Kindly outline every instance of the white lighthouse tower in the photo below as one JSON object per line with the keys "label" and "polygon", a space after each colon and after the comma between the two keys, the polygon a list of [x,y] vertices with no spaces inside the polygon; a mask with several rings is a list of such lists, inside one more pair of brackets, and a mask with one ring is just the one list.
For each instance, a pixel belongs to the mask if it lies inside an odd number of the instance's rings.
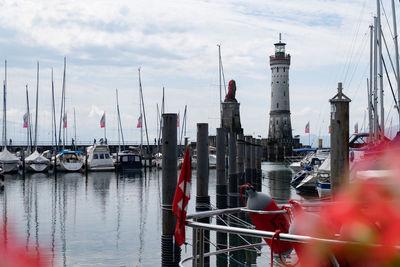
{"label": "white lighthouse tower", "polygon": [[270,110],[269,133],[268,138],[275,140],[279,143],[292,143],[292,132],[290,114],[289,84],[290,55],[285,53],[285,45],[287,44],[281,42],[281,34],[279,34],[279,42],[274,44],[275,46],[275,55],[270,56],[271,80],[271,106]]}

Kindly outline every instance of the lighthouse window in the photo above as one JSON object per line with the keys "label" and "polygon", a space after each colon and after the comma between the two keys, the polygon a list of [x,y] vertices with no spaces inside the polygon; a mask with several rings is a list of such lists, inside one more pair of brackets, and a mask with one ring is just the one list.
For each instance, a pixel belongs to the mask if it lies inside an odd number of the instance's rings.
{"label": "lighthouse window", "polygon": [[284,90],[283,93],[284,97],[286,95]]}
{"label": "lighthouse window", "polygon": [[278,125],[279,124],[277,119],[276,121],[276,125]]}
{"label": "lighthouse window", "polygon": [[285,66],[283,69],[283,72],[285,72]]}
{"label": "lighthouse window", "polygon": [[279,103],[277,103],[277,108],[279,108]]}
{"label": "lighthouse window", "polygon": [[279,72],[279,67],[277,67],[277,72]]}
{"label": "lighthouse window", "polygon": [[278,83],[279,83],[279,81],[275,82]]}

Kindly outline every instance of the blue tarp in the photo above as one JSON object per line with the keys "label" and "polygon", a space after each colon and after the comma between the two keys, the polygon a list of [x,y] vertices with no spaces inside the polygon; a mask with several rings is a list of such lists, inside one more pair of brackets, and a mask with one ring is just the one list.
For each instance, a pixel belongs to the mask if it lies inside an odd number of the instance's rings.
{"label": "blue tarp", "polygon": [[303,152],[314,151],[318,150],[315,148],[298,148],[296,149],[291,150],[294,152]]}
{"label": "blue tarp", "polygon": [[70,153],[78,153],[83,154],[83,152],[81,151],[75,151],[63,150],[65,151],[60,151],[59,154]]}

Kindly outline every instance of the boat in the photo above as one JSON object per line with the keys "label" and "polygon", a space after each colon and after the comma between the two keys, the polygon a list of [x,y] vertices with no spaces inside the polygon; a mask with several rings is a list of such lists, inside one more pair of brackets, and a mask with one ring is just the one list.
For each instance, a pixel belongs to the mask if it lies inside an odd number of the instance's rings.
{"label": "boat", "polygon": [[159,169],[162,169],[162,153],[156,153],[154,156],[153,160],[152,161],[152,165]]}
{"label": "boat", "polygon": [[131,151],[121,151],[123,152],[119,152],[116,156],[116,160],[115,164],[117,169],[120,170],[140,170],[143,166],[142,162],[142,158],[139,153]]}
{"label": "boat", "polygon": [[19,158],[7,150],[7,139],[6,135],[7,131],[6,106],[6,100],[7,78],[7,61],[5,61],[5,79],[3,85],[3,94],[4,98],[3,111],[3,137],[4,147],[2,152],[0,152],[0,166],[2,169],[4,173],[6,173],[17,172],[19,168],[20,162]]}
{"label": "boat", "polygon": [[64,150],[59,152],[56,156],[55,161],[56,159],[56,166],[57,170],[62,171],[72,172],[81,170],[84,164],[83,163],[83,156],[82,158],[83,152],[81,151]]}
{"label": "boat", "polygon": [[3,151],[0,152],[0,166],[4,173],[14,173],[18,171],[19,170],[20,162],[19,158],[15,156],[15,155],[8,151],[7,147],[5,146],[3,150]]}
{"label": "boat", "polygon": [[[39,84],[39,61],[37,64],[37,82],[36,101],[35,132],[35,140],[34,138],[35,151],[29,156],[24,159],[25,163],[26,170],[29,171],[38,172],[42,172],[47,171],[49,166],[50,160],[40,154],[37,149],[37,140],[38,118],[38,106]],[[26,126],[30,127],[29,111],[28,88],[29,87],[26,87],[27,97],[27,111],[28,121],[27,119],[28,125]],[[30,130],[28,128],[28,141],[29,139],[29,134]]]}
{"label": "boat", "polygon": [[24,158],[26,171],[38,172],[42,172],[47,171],[50,163],[50,160],[41,154],[36,150],[33,153],[26,158],[25,159]]}
{"label": "boat", "polygon": [[109,149],[108,145],[93,145],[86,148],[87,156],[87,166],[88,170],[93,171],[111,171],[115,169],[113,160],[110,156]]}

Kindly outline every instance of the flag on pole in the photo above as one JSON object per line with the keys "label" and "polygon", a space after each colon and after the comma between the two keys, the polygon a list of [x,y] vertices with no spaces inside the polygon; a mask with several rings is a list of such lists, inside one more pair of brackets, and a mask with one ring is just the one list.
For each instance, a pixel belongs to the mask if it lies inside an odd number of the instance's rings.
{"label": "flag on pole", "polygon": [[191,180],[191,172],[190,153],[188,148],[186,148],[184,159],[181,170],[176,190],[172,207],[172,211],[177,218],[177,223],[175,231],[175,238],[176,242],[180,247],[185,241],[185,223],[188,203],[190,198]]}
{"label": "flag on pole", "polygon": [[67,113],[64,113],[63,120],[63,128],[67,128]]}
{"label": "flag on pole", "polygon": [[104,112],[101,118],[100,122],[100,126],[101,128],[105,128],[105,112]]}
{"label": "flag on pole", "polygon": [[180,127],[180,115],[178,112],[177,117],[177,127]]}
{"label": "flag on pole", "polygon": [[28,128],[28,120],[29,116],[28,113],[25,113],[23,116],[23,128]]}
{"label": "flag on pole", "polygon": [[358,121],[354,126],[354,133],[357,134],[358,132]]}
{"label": "flag on pole", "polygon": [[310,128],[308,127],[310,127],[309,123],[310,125],[310,122],[308,122],[305,127],[305,133],[310,133]]}
{"label": "flag on pole", "polygon": [[142,115],[140,115],[138,119],[137,126],[137,128],[142,128]]}

